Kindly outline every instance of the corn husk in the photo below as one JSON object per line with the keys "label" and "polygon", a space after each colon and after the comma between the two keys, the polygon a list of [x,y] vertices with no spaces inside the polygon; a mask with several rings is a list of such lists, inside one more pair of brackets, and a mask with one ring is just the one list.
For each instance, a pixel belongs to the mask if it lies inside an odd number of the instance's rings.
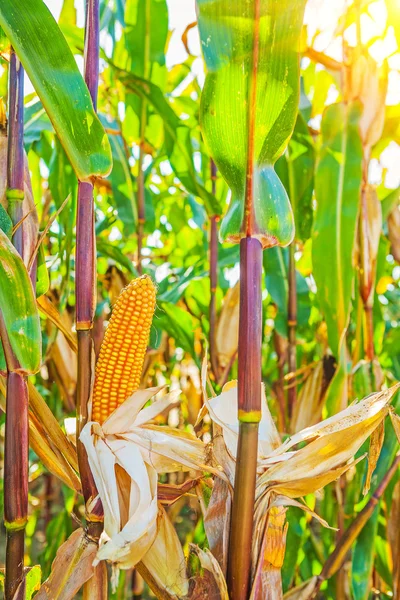
{"label": "corn husk", "polygon": [[[400,387],[399,383],[391,388],[371,395],[360,402],[354,404],[330,418],[297,432],[282,444],[264,397],[260,435],[256,492],[253,550],[253,583],[252,598],[266,597],[273,589],[277,600],[281,598],[280,568],[285,550],[285,506],[295,505],[318,518],[310,509],[296,499],[315,492],[337,479],[365,456],[354,460],[354,456],[367,438],[372,435],[369,468],[372,474],[380,453],[384,420],[389,411],[391,398]],[[201,416],[208,410],[211,418],[221,432],[227,455],[235,462],[238,436],[237,405],[237,386],[230,383],[219,396],[209,399],[206,392],[206,366],[203,366],[202,378],[205,407]],[[227,462],[220,450],[215,452],[216,458],[223,457],[222,467]],[[306,597],[301,589],[298,598]],[[324,526],[330,526],[325,521],[319,519]],[[307,589],[314,590],[312,581]],[[303,447],[293,450],[301,442]]]}
{"label": "corn husk", "polygon": [[[176,402],[178,392],[171,392],[143,408],[150,399],[162,391],[161,386],[138,391],[116,409],[102,425],[92,421],[83,428],[80,438],[86,449],[90,465],[104,510],[104,529],[95,561],[108,560],[114,565],[114,571],[132,568],[141,561],[157,585],[164,585],[171,597],[178,597],[187,584],[183,556],[177,536],[157,498],[157,473],[210,470],[207,466],[206,446],[200,440],[185,432],[167,427],[153,425],[152,421],[172,403]],[[160,568],[163,561],[166,567]]]}

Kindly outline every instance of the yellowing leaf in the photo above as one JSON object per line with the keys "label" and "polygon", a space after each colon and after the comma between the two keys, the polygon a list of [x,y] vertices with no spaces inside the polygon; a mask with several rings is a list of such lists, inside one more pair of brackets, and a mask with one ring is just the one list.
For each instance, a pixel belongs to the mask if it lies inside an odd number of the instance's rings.
{"label": "yellowing leaf", "polygon": [[239,322],[239,305],[240,287],[238,282],[234,287],[229,289],[225,297],[222,309],[218,321],[216,333],[216,345],[219,365],[223,368],[229,364],[232,358],[237,351],[238,344]]}

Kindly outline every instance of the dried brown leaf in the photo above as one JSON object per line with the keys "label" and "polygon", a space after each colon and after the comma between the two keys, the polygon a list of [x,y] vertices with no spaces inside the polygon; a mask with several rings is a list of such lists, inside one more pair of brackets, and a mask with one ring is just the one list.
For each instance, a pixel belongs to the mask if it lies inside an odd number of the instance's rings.
{"label": "dried brown leaf", "polygon": [[317,577],[315,576],[309,580],[294,588],[288,592],[284,596],[284,600],[310,600],[313,596],[313,592],[315,591],[317,584]]}
{"label": "dried brown leaf", "polygon": [[64,321],[57,309],[48,297],[43,295],[37,298],[37,303],[38,307],[42,313],[46,315],[49,320],[54,323],[58,329],[62,332],[65,338],[73,352],[77,353],[77,343],[76,336],[71,330],[69,326]]}
{"label": "dried brown leaf", "polygon": [[371,479],[380,455],[383,444],[385,432],[384,421],[382,421],[374,431],[371,435],[370,440],[370,445],[368,459],[368,467],[366,479],[363,490],[363,494],[366,495],[370,489]]}
{"label": "dried brown leaf", "polygon": [[291,421],[291,431],[296,433],[307,427],[316,423],[321,419],[324,399],[323,390],[323,378],[324,372],[323,365],[323,361],[319,361],[307,377],[296,401]]}
{"label": "dried brown leaf", "polygon": [[108,600],[108,580],[107,567],[104,561],[97,565],[94,569],[94,573],[92,577],[84,584],[83,593],[83,600]]}
{"label": "dried brown leaf", "polygon": [[[197,546],[191,543],[190,548],[191,553],[195,554],[199,558],[202,569],[203,569],[212,575],[212,580],[208,582],[207,597],[217,600],[229,600],[228,590],[224,574],[222,571],[218,562],[211,552],[208,549],[202,550]],[[200,600],[201,596],[197,595],[198,596],[190,596],[191,600],[197,598]]]}
{"label": "dried brown leaf", "polygon": [[240,287],[238,282],[234,287],[229,289],[225,297],[222,309],[218,321],[216,333],[216,343],[219,365],[223,368],[227,366],[236,352],[238,344],[239,322],[239,305]]}
{"label": "dried brown leaf", "polygon": [[204,520],[204,525],[210,549],[220,566],[223,573],[226,575],[229,538],[229,533],[232,497],[228,484],[220,478],[216,478],[213,489]]}
{"label": "dried brown leaf", "polygon": [[287,508],[280,506],[271,506],[267,513],[266,524],[264,530],[263,539],[257,561],[250,598],[250,600],[282,600],[283,596],[282,588],[281,571],[284,559],[286,546],[286,537],[288,526],[286,519],[286,514]]}
{"label": "dried brown leaf", "polygon": [[86,535],[81,528],[72,533],[66,542],[58,549],[56,557],[53,563],[51,573],[49,577],[42,585],[37,595],[35,596],[36,600],[71,600],[84,584],[91,578],[94,573],[93,562],[95,558],[97,550],[97,545],[91,540]]}

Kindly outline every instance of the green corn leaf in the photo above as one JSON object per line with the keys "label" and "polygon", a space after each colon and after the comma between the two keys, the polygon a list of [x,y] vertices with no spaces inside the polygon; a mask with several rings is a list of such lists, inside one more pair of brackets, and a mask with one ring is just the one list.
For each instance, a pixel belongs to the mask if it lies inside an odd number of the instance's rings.
{"label": "green corn leaf", "polygon": [[29,276],[21,258],[6,235],[0,229],[0,306],[8,339],[12,350],[20,366],[17,370],[22,373],[31,374],[38,372],[41,362],[41,337],[40,322],[32,287]]}
{"label": "green corn leaf", "polygon": [[0,228],[11,240],[13,225],[11,219],[8,214],[4,208],[0,203]]}
{"label": "green corn leaf", "polygon": [[[117,133],[108,135],[112,151],[113,161],[113,167],[109,177],[111,182],[113,195],[119,217],[124,226],[124,233],[129,236],[136,230],[137,218],[137,207],[132,176],[124,145],[123,137]],[[105,117],[100,116],[103,125],[118,132],[119,128],[115,121],[109,122]]]}
{"label": "green corn leaf", "polygon": [[[167,80],[167,69],[165,63],[165,51],[168,35],[168,12],[166,0],[127,0],[125,7],[125,21],[126,25],[123,36],[117,47],[115,58],[122,67],[136,75],[152,82],[164,91]],[[129,142],[133,139],[138,143],[144,135],[145,140],[153,146],[157,147],[163,128],[162,118],[156,113],[150,111],[146,100],[127,90],[125,97],[126,113],[123,128],[124,134]]]}
{"label": "green corn leaf", "polygon": [[204,138],[210,153],[232,191],[232,198],[228,211],[221,224],[221,238],[236,242],[248,233],[259,238],[264,247],[290,244],[294,235],[294,219],[287,194],[274,169],[275,162],[283,152],[290,138],[296,121],[299,98],[299,68],[298,47],[305,2],[286,0],[260,0],[256,2],[245,0],[198,0],[198,20],[203,53],[207,68],[207,75],[202,95],[200,119]]}
{"label": "green corn leaf", "polygon": [[215,197],[201,184],[193,162],[193,152],[190,129],[181,121],[164,96],[160,88],[154,84],[139,77],[119,71],[119,77],[126,87],[147,101],[162,118],[164,125],[166,151],[172,167],[176,175],[188,192],[200,197],[203,201],[209,215],[217,215],[221,214],[221,208]]}
{"label": "green corn leaf", "polygon": [[89,92],[79,71],[74,58],[65,39],[51,13],[42,0],[28,0],[22,3],[11,0],[2,0],[0,7],[0,23],[19,57],[46,111],[79,179],[86,180],[93,175],[106,176],[111,168],[111,153],[107,136],[93,108]]}
{"label": "green corn leaf", "polygon": [[300,111],[299,112],[293,134],[289,144],[287,153],[276,162],[276,171],[283,183],[290,199],[294,215],[296,235],[296,239],[304,242],[310,238],[313,218],[312,199],[314,183],[315,152],[313,139],[309,132],[307,124]]}
{"label": "green corn leaf", "polygon": [[156,324],[167,332],[170,336],[174,338],[177,346],[181,347],[184,351],[189,353],[198,365],[200,364],[195,350],[195,345],[193,321],[189,313],[171,303],[165,302],[160,302],[160,309],[156,314]]}
{"label": "green corn leaf", "polygon": [[317,297],[327,324],[329,345],[338,363],[338,369],[331,384],[327,398],[328,412],[335,411],[335,407],[345,393],[346,371],[345,335],[348,324],[351,306],[351,300],[355,271],[353,264],[353,254],[355,241],[362,176],[362,147],[358,130],[360,111],[358,105],[335,104],[326,109],[322,123],[322,134],[323,142],[315,178],[315,190],[317,202],[313,233],[313,273],[317,286]]}
{"label": "green corn leaf", "polygon": [[[263,261],[265,273],[265,280],[267,289],[278,309],[275,325],[278,332],[282,337],[287,337],[288,305],[288,264],[289,258],[287,249],[276,247],[264,251]],[[305,325],[309,318],[311,310],[311,305],[308,285],[304,277],[296,271],[296,275],[298,320],[298,326],[301,327]]]}

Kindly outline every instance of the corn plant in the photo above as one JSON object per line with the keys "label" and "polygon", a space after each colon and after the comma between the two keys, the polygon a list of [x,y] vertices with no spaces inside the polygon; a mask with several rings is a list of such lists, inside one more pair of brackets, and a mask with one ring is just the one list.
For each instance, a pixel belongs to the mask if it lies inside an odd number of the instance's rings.
{"label": "corn plant", "polygon": [[58,12],[52,0],[2,1],[0,8],[0,459],[5,538],[0,545],[0,580],[6,600],[71,598],[123,600],[127,598],[254,600],[396,598],[400,592],[399,379],[399,180],[396,154],[400,140],[396,58],[400,47],[400,14],[394,0],[331,2],[323,0],[187,0],[179,5],[173,0],[62,0]]}

